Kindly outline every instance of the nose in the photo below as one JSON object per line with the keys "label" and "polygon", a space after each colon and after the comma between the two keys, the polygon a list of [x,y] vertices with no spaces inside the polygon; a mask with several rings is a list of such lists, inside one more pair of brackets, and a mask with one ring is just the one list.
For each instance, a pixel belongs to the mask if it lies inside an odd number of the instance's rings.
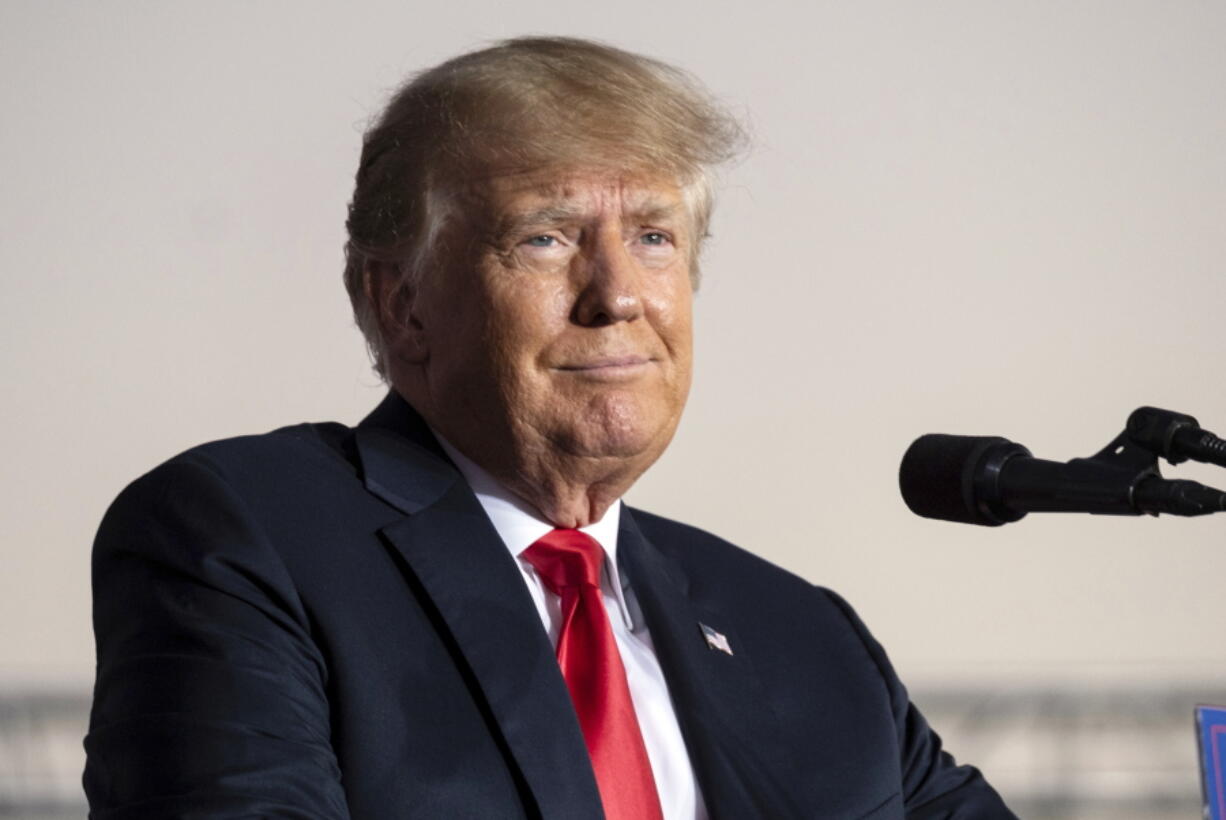
{"label": "nose", "polygon": [[582,326],[596,327],[637,319],[642,315],[641,280],[642,272],[639,263],[625,246],[619,225],[616,229],[602,229],[593,239],[591,244],[577,261],[580,284],[574,308],[573,320]]}

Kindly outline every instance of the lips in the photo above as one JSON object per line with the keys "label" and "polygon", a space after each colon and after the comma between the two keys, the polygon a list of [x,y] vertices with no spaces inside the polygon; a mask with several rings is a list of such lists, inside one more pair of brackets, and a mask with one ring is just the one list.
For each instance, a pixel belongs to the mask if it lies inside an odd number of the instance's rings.
{"label": "lips", "polygon": [[608,370],[633,367],[647,364],[653,361],[651,357],[638,354],[610,356],[602,356],[584,360],[580,362],[561,365],[558,369],[565,371],[589,371]]}

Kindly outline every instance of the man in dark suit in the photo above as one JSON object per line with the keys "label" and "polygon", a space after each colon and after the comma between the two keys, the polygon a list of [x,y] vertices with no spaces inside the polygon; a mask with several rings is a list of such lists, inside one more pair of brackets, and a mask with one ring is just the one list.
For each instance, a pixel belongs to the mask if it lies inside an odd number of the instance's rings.
{"label": "man in dark suit", "polygon": [[365,141],[350,217],[346,279],[358,321],[392,393],[360,426],[304,425],[194,448],[136,481],[114,503],[100,529],[94,557],[98,673],[84,782],[96,817],[847,818],[1007,818],[1011,815],[974,768],[956,766],[909,701],[881,649],[842,600],[702,531],[620,505],[620,497],[665,449],[681,416],[691,374],[691,297],[711,205],[710,170],[736,147],[737,127],[688,78],[662,64],[582,40],[522,39],[457,58],[415,78],[396,95]]}

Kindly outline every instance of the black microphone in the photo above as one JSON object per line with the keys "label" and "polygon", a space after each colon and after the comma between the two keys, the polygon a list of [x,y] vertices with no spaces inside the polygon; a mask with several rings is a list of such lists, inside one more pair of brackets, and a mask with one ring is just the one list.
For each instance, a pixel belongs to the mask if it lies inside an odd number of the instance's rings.
{"label": "black microphone", "polygon": [[1020,519],[1030,512],[1073,512],[1126,515],[1169,513],[1188,517],[1226,510],[1226,493],[1191,481],[1163,479],[1158,472],[1155,454],[1123,440],[1128,430],[1095,457],[1062,463],[1034,458],[1026,447],[1003,438],[932,434],[922,436],[910,445],[902,461],[899,474],[900,489],[907,506],[919,516],[995,527]]}

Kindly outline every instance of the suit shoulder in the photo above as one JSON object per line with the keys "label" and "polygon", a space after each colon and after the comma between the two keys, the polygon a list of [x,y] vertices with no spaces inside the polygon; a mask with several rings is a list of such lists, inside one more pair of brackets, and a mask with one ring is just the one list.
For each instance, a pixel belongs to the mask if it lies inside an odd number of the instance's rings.
{"label": "suit shoulder", "polygon": [[151,470],[138,481],[161,474],[179,472],[182,468],[194,466],[208,470],[224,478],[262,471],[261,467],[272,467],[282,474],[297,464],[306,465],[313,462],[327,464],[346,461],[347,442],[352,432],[351,428],[336,422],[291,424],[268,432],[219,439],[196,445],[174,456]]}
{"label": "suit shoulder", "polygon": [[157,465],[128,484],[111,506],[110,513],[117,507],[158,503],[181,488],[215,484],[238,490],[247,487],[280,483],[291,484],[308,475],[340,470],[352,473],[355,469],[347,455],[352,430],[339,422],[301,423],[263,433],[220,439],[193,446]]}
{"label": "suit shoulder", "polygon": [[212,463],[216,468],[246,467],[249,463],[273,461],[278,463],[324,459],[328,461],[344,454],[345,444],[352,432],[351,428],[336,422],[304,423],[282,427],[265,433],[232,437],[204,443],[191,448],[171,459],[170,463],[178,461],[193,461]]}
{"label": "suit shoulder", "polygon": [[[173,566],[204,566],[209,555],[245,556],[287,554],[299,545],[311,545],[310,535],[320,532],[337,508],[350,509],[360,483],[356,478],[357,468],[343,455],[350,429],[340,424],[299,424],[262,434],[229,438],[197,445],[171,458],[129,483],[108,506],[95,536],[93,552],[96,572],[111,564],[115,556],[142,554]],[[284,571],[273,568],[273,576]]]}

